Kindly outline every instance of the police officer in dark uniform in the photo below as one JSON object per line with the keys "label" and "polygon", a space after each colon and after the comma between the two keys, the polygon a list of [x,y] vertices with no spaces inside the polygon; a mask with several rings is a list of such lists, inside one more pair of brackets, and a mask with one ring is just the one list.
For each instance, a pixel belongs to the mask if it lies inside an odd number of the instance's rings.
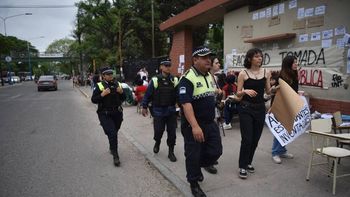
{"label": "police officer in dark uniform", "polygon": [[145,94],[142,101],[142,112],[143,116],[148,116],[148,111],[147,109],[150,102],[152,102],[152,115],[154,119],[154,136],[155,144],[153,150],[154,153],[158,153],[161,141],[162,136],[166,126],[167,134],[167,144],[169,148],[168,157],[170,161],[175,162],[177,159],[174,154],[174,149],[176,137],[177,118],[176,111],[176,87],[178,83],[178,78],[173,76],[170,74],[171,68],[171,60],[165,60],[160,63],[161,74],[158,75],[152,78]]}
{"label": "police officer in dark uniform", "polygon": [[192,55],[193,65],[184,75],[180,80],[178,87],[178,92],[179,102],[182,108],[181,131],[184,138],[186,163],[187,179],[191,186],[191,191],[194,196],[206,196],[200,187],[197,181],[203,181],[203,175],[201,171],[201,167],[206,167],[214,165],[222,153],[222,146],[220,133],[217,125],[214,120],[215,118],[215,83],[208,71],[211,66],[210,56],[212,53],[209,48],[203,46],[195,49]]}
{"label": "police officer in dark uniform", "polygon": [[110,151],[113,156],[114,166],[120,166],[120,162],[118,152],[118,131],[120,127],[123,120],[123,110],[121,104],[125,98],[121,84],[118,82],[114,81],[113,70],[109,67],[105,67],[101,69],[102,77],[102,81],[97,83],[97,86],[94,88],[93,93],[91,100],[93,103],[98,104],[97,114],[101,125],[104,131],[108,138]]}

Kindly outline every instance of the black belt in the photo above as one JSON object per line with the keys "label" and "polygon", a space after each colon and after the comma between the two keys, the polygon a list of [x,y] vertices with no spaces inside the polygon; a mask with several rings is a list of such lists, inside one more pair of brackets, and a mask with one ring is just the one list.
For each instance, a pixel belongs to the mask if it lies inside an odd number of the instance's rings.
{"label": "black belt", "polygon": [[250,107],[255,109],[259,109],[265,107],[265,103],[261,102],[263,103],[253,103],[246,101],[241,101],[240,103],[242,107]]}
{"label": "black belt", "polygon": [[122,106],[117,106],[113,107],[110,107],[106,108],[106,107],[101,110],[101,111],[112,112],[116,112],[117,111],[122,112],[123,110]]}

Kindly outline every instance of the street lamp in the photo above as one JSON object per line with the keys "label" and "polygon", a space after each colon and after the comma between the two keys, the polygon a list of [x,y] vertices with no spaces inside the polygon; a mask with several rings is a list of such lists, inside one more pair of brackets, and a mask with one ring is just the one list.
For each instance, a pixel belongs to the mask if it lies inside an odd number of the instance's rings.
{"label": "street lamp", "polygon": [[28,58],[29,69],[30,75],[30,80],[32,80],[32,69],[30,55],[29,45],[29,41],[28,40],[30,40],[44,38],[44,36],[42,36],[33,38],[27,40],[27,46]]}
{"label": "street lamp", "polygon": [[[7,19],[19,16],[26,15],[32,15],[32,13],[21,13],[23,14],[18,14],[5,17],[1,17],[0,15],[0,19],[2,19],[3,20],[4,28],[5,37],[7,37],[6,26],[6,21]],[[8,68],[10,73],[9,80],[9,84],[12,84],[11,73],[11,67],[9,63],[8,62],[8,67],[10,68]],[[3,82],[1,78],[2,84]]]}
{"label": "street lamp", "polygon": [[26,15],[32,15],[32,13],[25,13],[21,14],[13,15],[5,17],[0,17],[3,21],[4,26],[4,30],[5,36],[7,36],[6,27],[6,21],[7,19],[19,16]]}

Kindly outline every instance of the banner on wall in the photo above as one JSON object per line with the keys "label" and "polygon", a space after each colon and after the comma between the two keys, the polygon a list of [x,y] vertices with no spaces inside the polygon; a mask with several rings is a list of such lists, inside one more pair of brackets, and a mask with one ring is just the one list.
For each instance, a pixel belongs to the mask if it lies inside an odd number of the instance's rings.
{"label": "banner on wall", "polygon": [[[335,87],[341,87],[348,76],[343,74],[340,69],[344,66],[344,49],[333,46],[328,48],[317,47],[301,48],[295,48],[279,50],[271,50],[263,51],[263,66],[272,70],[280,70],[282,61],[285,56],[290,55],[297,56],[300,68],[299,73],[299,83],[300,85],[316,87],[322,88]],[[226,55],[226,60],[225,65],[228,65],[227,69],[231,67],[237,69],[243,67],[245,57],[245,53],[237,53],[234,55],[230,54]]]}
{"label": "banner on wall", "polygon": [[[316,47],[310,47],[296,48],[277,50],[269,50],[263,51],[263,65],[266,67],[280,67],[283,59],[285,57],[288,55],[293,55],[297,57],[299,62],[299,66],[304,67],[304,66],[309,67],[338,67],[343,66],[344,62],[343,56],[344,50],[343,48],[339,48],[334,46],[328,48]],[[234,55],[232,54],[227,54],[233,57],[231,58],[226,58],[227,60],[231,60],[234,67],[243,67],[245,57],[245,53],[238,53]]]}

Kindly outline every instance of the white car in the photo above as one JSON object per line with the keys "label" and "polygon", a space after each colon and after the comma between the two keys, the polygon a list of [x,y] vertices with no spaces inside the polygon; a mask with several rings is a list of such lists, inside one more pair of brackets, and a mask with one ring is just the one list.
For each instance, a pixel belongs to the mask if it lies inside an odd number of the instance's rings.
{"label": "white car", "polygon": [[16,76],[11,76],[11,81],[14,83],[20,83],[21,82],[20,77]]}

